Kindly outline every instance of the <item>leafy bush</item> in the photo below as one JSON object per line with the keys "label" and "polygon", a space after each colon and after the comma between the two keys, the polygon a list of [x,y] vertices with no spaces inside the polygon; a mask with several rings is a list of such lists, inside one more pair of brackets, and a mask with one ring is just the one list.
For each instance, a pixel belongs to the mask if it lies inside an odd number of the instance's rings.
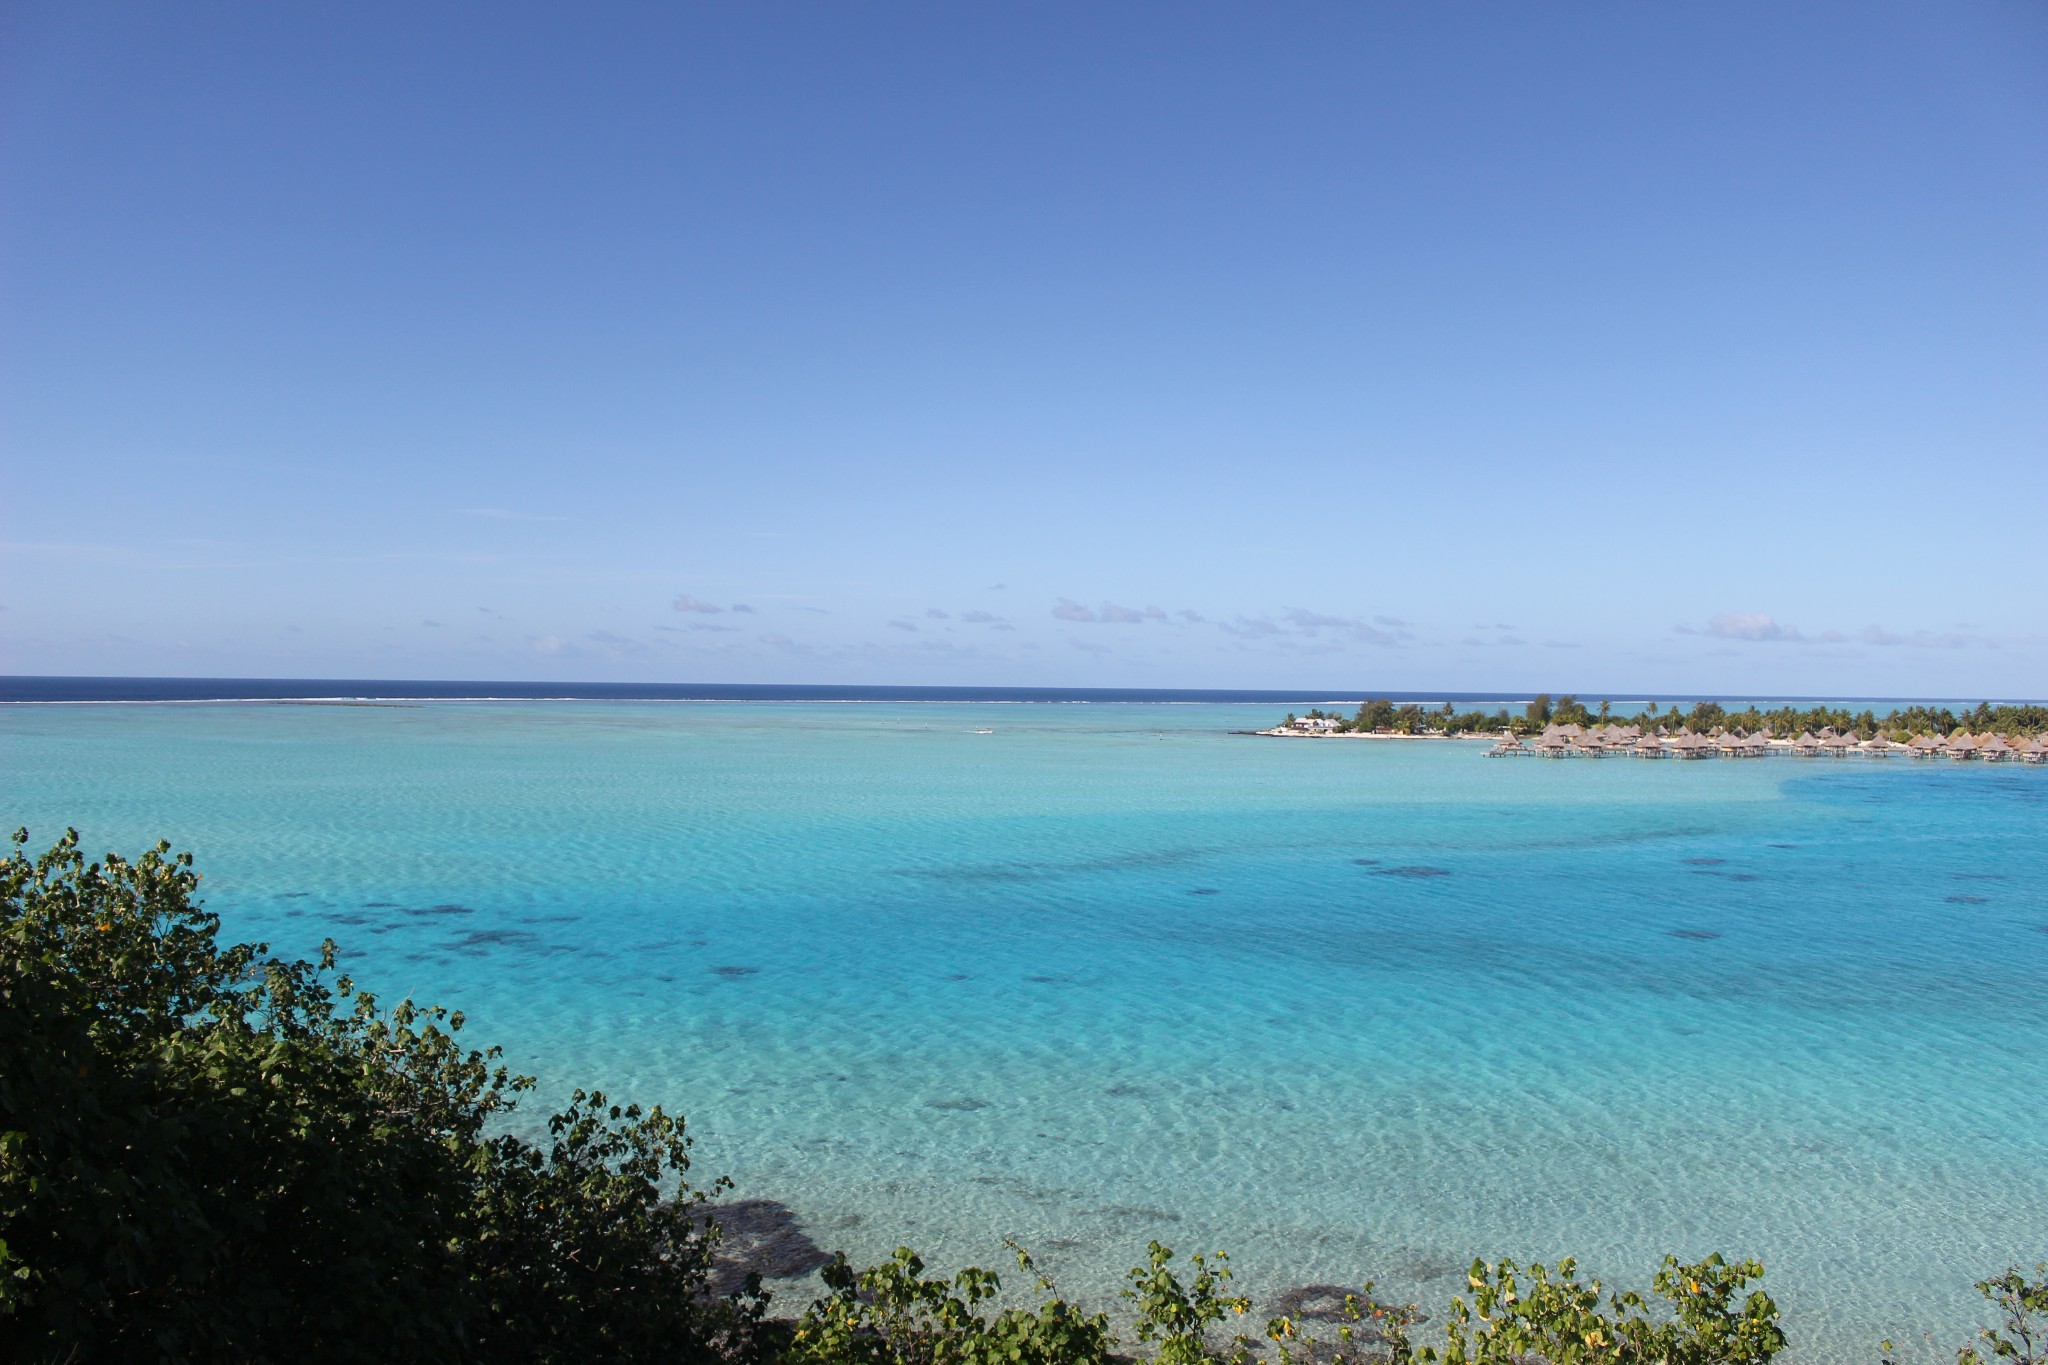
{"label": "leafy bush", "polygon": [[[924,1262],[908,1248],[899,1248],[891,1261],[855,1273],[841,1253],[821,1272],[828,1289],[796,1325],[785,1360],[791,1365],[924,1365],[1104,1365],[1114,1343],[1105,1314],[1086,1315],[1055,1295],[1036,1310],[1009,1308],[988,1317],[980,1306],[1000,1292],[999,1276],[971,1266],[950,1279],[924,1276]],[[1011,1244],[1021,1270],[1034,1271],[1029,1254]],[[1040,1293],[1054,1295],[1053,1284],[1041,1275],[1036,1282]]]}
{"label": "leafy bush", "polygon": [[1476,1261],[1467,1276],[1474,1300],[1453,1299],[1443,1349],[1411,1350],[1404,1336],[1397,1336],[1393,1359],[1437,1365],[1514,1365],[1533,1358],[1559,1365],[1653,1365],[1764,1365],[1786,1345],[1774,1301],[1759,1289],[1736,1302],[1742,1288],[1763,1276],[1763,1266],[1752,1260],[1729,1266],[1718,1254],[1690,1265],[1667,1256],[1654,1281],[1654,1293],[1670,1305],[1670,1314],[1652,1317],[1643,1298],[1632,1291],[1610,1297],[1603,1309],[1600,1282],[1580,1283],[1572,1259],[1561,1261],[1554,1277],[1540,1264],[1528,1266],[1525,1279],[1513,1261],[1491,1266]]}
{"label": "leafy bush", "polygon": [[688,1144],[680,1119],[578,1091],[540,1146],[504,1131],[503,1121],[532,1082],[457,1042],[462,1016],[405,1002],[386,1011],[344,977],[330,980],[332,944],[317,964],[266,959],[264,945],[218,945],[218,920],[195,905],[190,858],[160,845],[139,859],[85,863],[73,832],[40,858],[27,857],[23,832],[0,867],[0,1335],[19,1358],[203,1360],[694,1360],[747,1354],[759,1300],[713,1299],[704,1291],[713,1242],[691,1210],[704,1196],[684,1184]]}
{"label": "leafy bush", "polygon": [[1985,1328],[1978,1334],[1984,1349],[1968,1345],[1957,1352],[1959,1365],[1988,1365],[1994,1360],[2010,1362],[2014,1365],[2048,1365],[2048,1263],[2037,1263],[2034,1268],[2036,1278],[2030,1282],[2018,1267],[2009,1267],[2004,1275],[1975,1284],[1980,1293],[1998,1307],[2004,1320],[1999,1328]]}

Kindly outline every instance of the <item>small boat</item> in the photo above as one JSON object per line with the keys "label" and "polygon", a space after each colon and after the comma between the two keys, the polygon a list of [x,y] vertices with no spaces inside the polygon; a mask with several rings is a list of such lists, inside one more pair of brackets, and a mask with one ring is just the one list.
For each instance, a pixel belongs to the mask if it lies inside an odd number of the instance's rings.
{"label": "small boat", "polygon": [[992,729],[986,728],[979,728],[972,731],[972,733],[979,734],[990,734],[994,733]]}

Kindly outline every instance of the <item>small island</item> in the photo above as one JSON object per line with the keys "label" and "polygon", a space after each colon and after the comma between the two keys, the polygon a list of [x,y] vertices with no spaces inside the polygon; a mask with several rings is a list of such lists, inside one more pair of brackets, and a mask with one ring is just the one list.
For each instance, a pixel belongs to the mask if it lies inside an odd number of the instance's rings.
{"label": "small island", "polygon": [[1352,716],[1315,709],[1253,734],[1270,737],[1494,740],[1487,756],[1683,758],[1906,756],[1910,758],[2048,763],[2048,705],[1984,703],[1962,713],[1919,705],[1891,710],[1886,716],[1823,706],[1730,710],[1711,700],[1661,712],[1654,701],[1623,719],[1607,700],[1590,709],[1572,696],[1538,695],[1517,716],[1508,710],[1459,712],[1449,701],[1437,710],[1382,699],[1363,701]]}

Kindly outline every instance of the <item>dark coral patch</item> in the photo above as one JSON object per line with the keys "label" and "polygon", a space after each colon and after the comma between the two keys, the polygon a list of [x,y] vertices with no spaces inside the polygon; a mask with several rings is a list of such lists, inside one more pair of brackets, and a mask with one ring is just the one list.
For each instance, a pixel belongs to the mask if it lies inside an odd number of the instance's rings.
{"label": "dark coral patch", "polygon": [[1191,888],[1186,894],[1201,896],[1211,896],[1221,894],[1217,888],[1204,888]]}
{"label": "dark coral patch", "polygon": [[1722,865],[1726,860],[1716,857],[1693,857],[1682,860],[1687,864],[1694,866],[1715,866]]}
{"label": "dark coral patch", "polygon": [[1717,939],[1721,937],[1720,932],[1688,928],[1680,928],[1666,931],[1669,936],[1687,940],[1704,941]]}
{"label": "dark coral patch", "polygon": [[521,930],[495,929],[467,931],[459,936],[449,944],[453,950],[470,956],[482,956],[492,948],[501,946],[531,949],[538,941],[535,935]]}
{"label": "dark coral patch", "polygon": [[1989,904],[1988,898],[1971,895],[1956,894],[1944,898],[1947,903],[1973,905]]}
{"label": "dark coral patch", "polygon": [[702,1224],[714,1224],[720,1232],[708,1291],[722,1296],[741,1290],[750,1272],[771,1280],[793,1278],[811,1273],[828,1263],[831,1258],[802,1229],[793,1211],[777,1201],[754,1199],[702,1206],[696,1213]]}
{"label": "dark coral patch", "polygon": [[1125,1222],[1140,1223],[1179,1222],[1182,1218],[1177,1213],[1147,1206],[1112,1206],[1085,1212],[1108,1216]]}
{"label": "dark coral patch", "polygon": [[940,1110],[964,1112],[978,1111],[989,1107],[988,1102],[972,1097],[960,1097],[950,1099],[930,1101],[926,1107]]}
{"label": "dark coral patch", "polygon": [[713,968],[715,974],[726,979],[741,979],[758,973],[759,969],[754,967],[726,965]]}
{"label": "dark coral patch", "polygon": [[1394,866],[1381,869],[1374,875],[1380,875],[1414,879],[1423,879],[1445,877],[1452,875],[1450,870],[1426,865]]}
{"label": "dark coral patch", "polygon": [[1335,1323],[1353,1320],[1352,1306],[1359,1310],[1355,1316],[1362,1318],[1369,1317],[1373,1305],[1371,1300],[1360,1295],[1358,1290],[1330,1284],[1311,1284],[1286,1290],[1272,1299],[1271,1314],[1297,1321]]}

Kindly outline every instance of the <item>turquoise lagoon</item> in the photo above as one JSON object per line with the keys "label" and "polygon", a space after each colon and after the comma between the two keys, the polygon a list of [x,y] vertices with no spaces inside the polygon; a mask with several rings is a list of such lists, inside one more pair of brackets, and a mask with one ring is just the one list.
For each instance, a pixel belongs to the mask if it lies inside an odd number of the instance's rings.
{"label": "turquoise lagoon", "polygon": [[1229,733],[1274,720],[1276,708],[1187,705],[885,705],[562,702],[360,707],[249,704],[0,707],[0,813],[42,842],[75,823],[92,847],[134,851],[159,835],[193,850],[229,932],[302,954],[331,934],[356,977],[382,991],[451,1003],[555,1093],[574,1080],[686,1111],[701,1174],[792,1205],[821,1244],[873,1259],[908,1241],[939,1265],[1004,1263],[1003,1236],[1033,1246],[1069,1292],[1104,1302],[1153,1236],[1183,1251],[1224,1247],[1255,1298],[1306,1282],[1363,1279],[1441,1308],[1471,1257],[1578,1258],[1592,1274],[1642,1287],[1663,1253],[1761,1256],[1801,1360],[1869,1360],[1880,1337],[1960,1339],[1975,1316],[1971,1280],[2048,1254],[2048,769],[1873,761],[1491,762],[1472,743],[1271,741]]}

